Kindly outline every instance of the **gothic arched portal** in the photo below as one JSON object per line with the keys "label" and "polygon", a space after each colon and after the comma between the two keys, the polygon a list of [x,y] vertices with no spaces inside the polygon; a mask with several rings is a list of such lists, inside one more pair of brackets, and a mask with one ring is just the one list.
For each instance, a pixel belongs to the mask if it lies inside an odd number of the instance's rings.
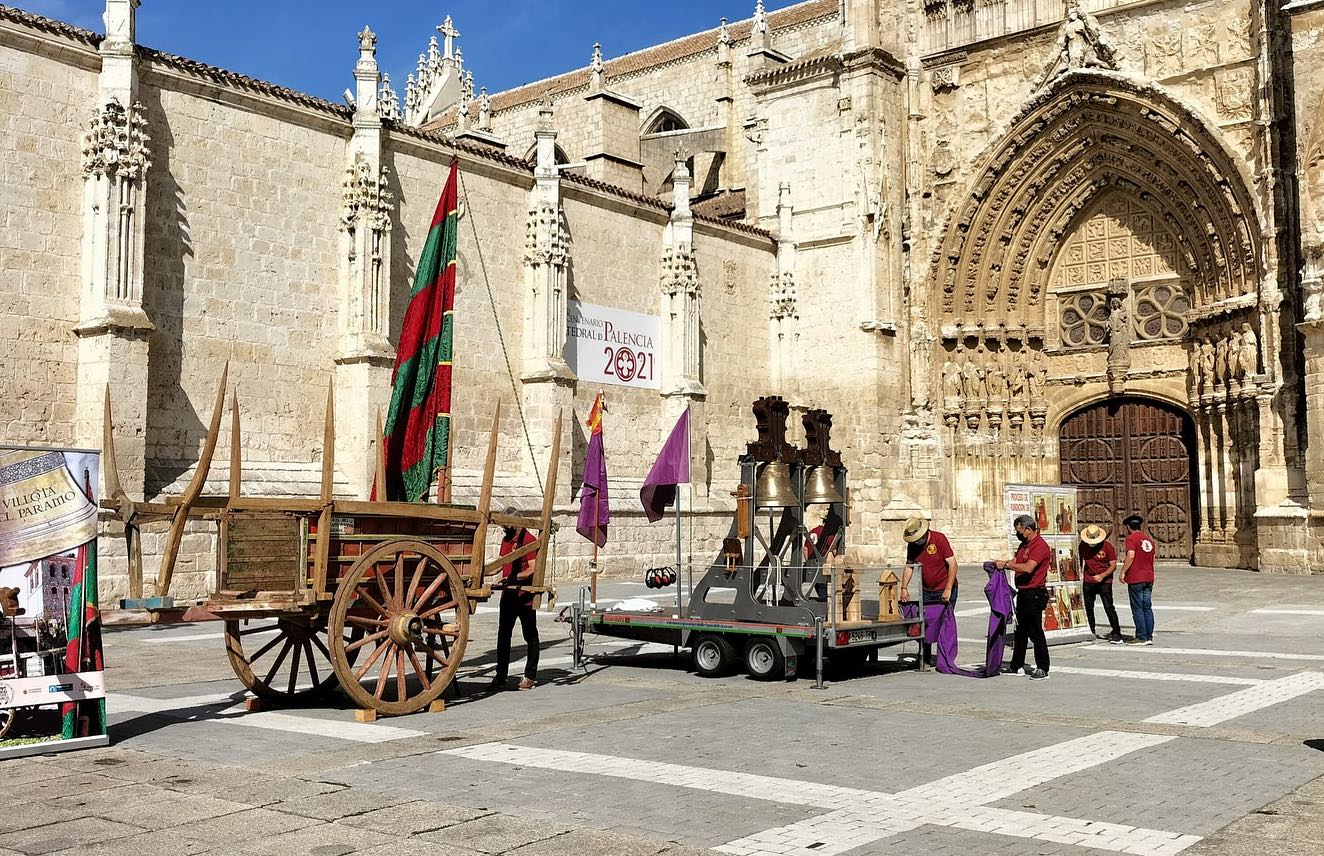
{"label": "gothic arched portal", "polygon": [[1117,397],[1086,406],[1063,420],[1059,436],[1061,482],[1079,487],[1077,518],[1079,525],[1097,524],[1105,527],[1116,540],[1123,531],[1122,520],[1134,513],[1146,519],[1146,528],[1158,546],[1160,559],[1191,560],[1199,516],[1192,487],[1196,461],[1194,426],[1189,416],[1171,405],[1134,397]]}

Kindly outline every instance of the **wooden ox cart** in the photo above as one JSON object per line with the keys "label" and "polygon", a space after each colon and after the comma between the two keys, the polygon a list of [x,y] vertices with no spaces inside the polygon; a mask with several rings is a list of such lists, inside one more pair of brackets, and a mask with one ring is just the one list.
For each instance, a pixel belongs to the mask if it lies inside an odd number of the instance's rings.
{"label": "wooden ox cart", "polygon": [[[109,389],[105,407],[106,507],[124,521],[129,549],[130,597],[123,605],[148,607],[157,623],[223,620],[228,658],[238,679],[259,699],[282,704],[297,703],[338,685],[368,717],[440,709],[440,697],[454,678],[465,652],[473,610],[493,594],[487,580],[509,562],[537,551],[531,590],[537,598],[555,593],[544,584],[561,429],[558,415],[540,515],[532,518],[491,512],[500,404],[493,419],[478,507],[421,503],[340,500],[332,497],[334,433],[333,395],[328,393],[320,496],[311,499],[245,497],[241,491],[240,430],[237,396],[231,399],[231,466],[228,496],[202,494],[217,443],[226,388],[223,371],[201,460],[184,494],[156,503],[130,501],[121,486],[115,460]],[[170,597],[171,581],[186,525],[191,518],[215,521],[220,536],[214,592],[199,606],[176,609]],[[153,599],[143,600],[140,526],[153,521],[170,522]],[[528,528],[537,541],[499,560],[484,561],[488,528],[492,525]],[[384,463],[378,442],[377,484],[384,484]]]}

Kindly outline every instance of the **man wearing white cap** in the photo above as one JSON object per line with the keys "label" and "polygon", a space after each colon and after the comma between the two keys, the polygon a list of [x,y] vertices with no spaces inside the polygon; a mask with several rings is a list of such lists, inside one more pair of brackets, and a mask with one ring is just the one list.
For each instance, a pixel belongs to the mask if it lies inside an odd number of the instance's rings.
{"label": "man wearing white cap", "polygon": [[1097,525],[1090,525],[1083,528],[1080,535],[1081,543],[1079,548],[1083,569],[1083,592],[1091,634],[1096,632],[1095,611],[1095,598],[1101,598],[1106,616],[1110,622],[1111,633],[1106,637],[1099,633],[1098,638],[1107,640],[1113,644],[1123,644],[1118,616],[1113,603],[1113,576],[1117,566],[1117,552],[1107,538],[1107,531]]}

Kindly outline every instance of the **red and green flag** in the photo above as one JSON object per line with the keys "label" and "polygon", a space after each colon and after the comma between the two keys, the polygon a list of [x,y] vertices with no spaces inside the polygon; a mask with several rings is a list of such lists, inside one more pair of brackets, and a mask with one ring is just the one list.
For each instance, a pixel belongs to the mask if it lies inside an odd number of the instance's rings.
{"label": "red and green flag", "polygon": [[[77,548],[76,566],[66,625],[66,640],[65,671],[70,674],[104,670],[102,651],[100,614],[97,603],[98,582],[97,569],[97,541],[93,540]],[[62,708],[62,735],[65,739],[105,734],[105,699],[95,699],[79,702],[63,703]],[[92,497],[90,483],[85,486],[88,497]]]}
{"label": "red and green flag", "polygon": [[[437,470],[448,466],[451,432],[454,313],[458,226],[458,163],[453,157],[444,190],[437,207],[418,264],[403,325],[392,383],[392,396],[384,431],[386,480],[385,498],[392,501],[425,501]],[[373,495],[376,499],[381,486],[374,484]]]}

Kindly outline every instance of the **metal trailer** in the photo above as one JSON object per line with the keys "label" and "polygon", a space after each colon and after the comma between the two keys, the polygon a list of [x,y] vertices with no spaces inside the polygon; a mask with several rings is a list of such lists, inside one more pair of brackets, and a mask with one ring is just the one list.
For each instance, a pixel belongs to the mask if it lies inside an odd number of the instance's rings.
{"label": "metal trailer", "polygon": [[[222,620],[227,656],[238,679],[259,699],[280,703],[300,702],[339,685],[366,717],[441,708],[440,697],[452,681],[464,655],[472,613],[494,593],[487,581],[507,563],[536,552],[532,585],[521,590],[556,597],[544,581],[561,434],[558,414],[541,513],[536,517],[491,512],[500,405],[493,420],[478,507],[446,504],[343,500],[332,497],[334,433],[333,392],[328,390],[320,496],[313,499],[250,497],[242,495],[238,401],[232,398],[231,457],[229,495],[203,496],[202,491],[217,443],[227,381],[223,372],[201,460],[185,494],[155,503],[131,501],[121,487],[115,460],[109,389],[105,406],[106,507],[124,524],[130,563],[130,598],[121,605],[149,609],[154,624]],[[196,606],[177,607],[170,597],[171,583],[186,525],[197,518],[214,523],[219,531],[216,581],[207,599]],[[142,598],[141,526],[154,521],[170,522],[154,597]],[[485,561],[487,534],[491,525],[521,527],[538,533],[534,542],[496,560]],[[378,442],[377,484],[384,484],[385,467]]]}
{"label": "metal trailer", "polygon": [[585,598],[588,589],[582,589],[578,600],[569,607],[575,668],[582,666],[587,635],[592,634],[689,649],[696,673],[705,677],[719,677],[741,669],[760,681],[795,677],[806,659],[812,663],[817,686],[823,686],[824,659],[847,669],[858,669],[881,648],[915,642],[920,671],[926,669],[920,648],[924,632],[922,610],[918,619],[889,622],[870,620],[828,623],[808,609],[800,623],[786,624],[730,619],[685,618],[657,613],[606,610],[589,607]]}
{"label": "metal trailer", "polygon": [[[820,681],[824,655],[857,665],[880,647],[913,642],[920,648],[924,633],[922,608],[918,619],[904,620],[894,598],[865,601],[862,583],[864,571],[848,568],[843,560],[849,511],[847,470],[830,444],[831,415],[823,409],[803,413],[806,448],[794,448],[784,441],[789,405],[776,396],[758,399],[753,408],[760,438],[740,457],[741,485],[737,492],[737,515],[721,553],[696,584],[692,583],[687,603],[678,595],[674,614],[605,611],[585,604],[582,594],[570,611],[577,663],[582,656],[583,636],[590,632],[633,640],[657,642],[691,649],[695,670],[706,676],[730,672],[741,661],[752,676],[765,679],[792,675],[801,658],[812,652]],[[805,510],[815,505],[825,512],[816,542],[809,539]],[[853,579],[854,607],[846,610],[840,597],[843,578]]]}

